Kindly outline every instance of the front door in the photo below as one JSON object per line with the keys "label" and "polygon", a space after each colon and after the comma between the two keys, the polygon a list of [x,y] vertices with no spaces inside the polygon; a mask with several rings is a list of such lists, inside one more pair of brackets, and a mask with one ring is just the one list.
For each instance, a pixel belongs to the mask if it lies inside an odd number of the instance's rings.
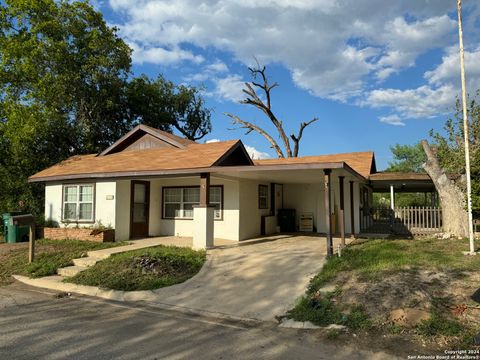
{"label": "front door", "polygon": [[150,182],[146,181],[131,181],[131,209],[130,232],[130,238],[140,238],[148,236],[149,220],[149,208],[150,186]]}

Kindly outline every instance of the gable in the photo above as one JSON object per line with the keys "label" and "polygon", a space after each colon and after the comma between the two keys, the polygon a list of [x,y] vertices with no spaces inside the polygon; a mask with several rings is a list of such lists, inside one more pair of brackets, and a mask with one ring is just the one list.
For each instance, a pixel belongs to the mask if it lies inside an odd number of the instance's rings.
{"label": "gable", "polygon": [[213,164],[213,166],[237,166],[250,165],[254,165],[253,162],[241,141],[237,141],[235,145],[230,148],[226,153]]}
{"label": "gable", "polygon": [[141,124],[137,126],[126,134],[105,150],[100,153],[99,156],[103,156],[125,151],[134,151],[166,147],[182,149],[191,144],[195,144],[195,142],[175,135],[170,133]]}
{"label": "gable", "polygon": [[142,135],[136,140],[134,138],[130,144],[128,142],[121,147],[117,147],[115,152],[124,151],[133,151],[165,147],[174,147],[173,145],[150,134],[146,133]]}

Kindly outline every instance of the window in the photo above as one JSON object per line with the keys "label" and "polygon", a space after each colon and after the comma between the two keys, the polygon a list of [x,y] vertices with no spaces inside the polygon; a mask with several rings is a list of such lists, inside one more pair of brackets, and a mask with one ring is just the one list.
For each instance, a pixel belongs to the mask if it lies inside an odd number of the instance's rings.
{"label": "window", "polygon": [[268,209],[268,186],[266,185],[259,185],[258,190],[258,201],[259,209]]}
{"label": "window", "polygon": [[[198,205],[200,201],[200,187],[163,187],[163,217],[169,219],[179,218],[182,219],[193,219],[193,209],[194,205]],[[218,220],[222,219],[222,212],[223,206],[222,202],[223,198],[223,186],[210,186],[210,196],[209,200],[211,205],[215,205],[214,218]]]}
{"label": "window", "polygon": [[85,185],[64,185],[63,190],[63,210],[62,219],[66,221],[86,221],[90,222],[95,220],[93,218],[94,200],[94,186],[90,183]]}

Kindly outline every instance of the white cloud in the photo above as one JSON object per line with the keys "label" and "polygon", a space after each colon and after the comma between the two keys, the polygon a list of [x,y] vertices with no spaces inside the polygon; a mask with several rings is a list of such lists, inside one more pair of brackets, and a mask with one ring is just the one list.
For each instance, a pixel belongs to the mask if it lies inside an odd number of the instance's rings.
{"label": "white cloud", "polygon": [[214,84],[214,89],[209,95],[222,99],[229,100],[229,101],[238,102],[244,98],[245,96],[242,91],[245,82],[243,81],[241,76],[236,74],[232,75],[225,76],[227,77],[211,79]]}
{"label": "white cloud", "polygon": [[379,118],[380,122],[396,126],[405,126],[405,124],[399,116],[395,114],[391,114],[393,115],[384,116],[380,116]]}
{"label": "white cloud", "polygon": [[[372,75],[382,80],[405,67],[411,66],[419,55],[435,48],[443,47],[455,41],[455,37],[448,37],[456,23],[445,14],[455,9],[455,4],[450,0],[405,0],[399,1],[367,0],[266,0],[261,2],[254,0],[231,0],[227,1],[205,0],[200,3],[194,0],[110,0],[111,8],[122,14],[121,18],[125,20],[117,25],[121,34],[130,42],[137,44],[142,53],[134,56],[134,61],[162,61],[170,63],[185,61],[202,61],[194,51],[211,48],[232,53],[235,59],[250,65],[254,55],[262,63],[278,62],[289,69],[296,84],[318,96],[342,100],[359,95],[364,91],[367,79]],[[162,52],[149,54],[149,49],[167,49],[174,52],[185,51],[184,55],[167,55]],[[185,44],[194,45],[185,50]],[[221,71],[222,65],[215,65]]]}
{"label": "white cloud", "polygon": [[398,89],[380,89],[371,91],[364,100],[358,104],[368,106],[375,108],[390,108],[394,110],[403,117],[408,118],[430,118],[450,111],[453,104],[456,93],[456,89],[450,85],[445,85],[438,88],[432,88],[428,86],[423,86],[413,89],[402,90]]}
{"label": "white cloud", "polygon": [[378,36],[386,45],[387,50],[378,62],[379,69],[377,75],[380,80],[384,80],[391,74],[397,72],[403,68],[410,67],[415,64],[415,59],[421,54],[435,47],[440,48],[448,44],[451,40],[447,35],[453,32],[456,28],[456,21],[445,15],[427,18],[413,22],[408,22],[402,17],[398,17],[386,23],[384,27],[384,31],[373,37]]}
{"label": "white cloud", "polygon": [[209,72],[216,73],[221,73],[228,72],[228,68],[226,64],[218,59],[214,62],[205,66],[205,70]]}
{"label": "white cloud", "polygon": [[205,141],[205,143],[213,143],[220,142],[221,140],[214,138],[215,139],[210,139]]}
{"label": "white cloud", "polygon": [[245,145],[245,148],[252,159],[258,160],[261,159],[266,159],[271,158],[271,155],[269,153],[258,151],[255,147],[247,145]]}
{"label": "white cloud", "polygon": [[[445,55],[442,59],[442,63],[433,70],[431,71],[427,71],[424,76],[431,85],[438,85],[446,83],[451,83],[460,87],[460,60],[458,47],[452,47],[447,50]],[[480,81],[480,48],[472,51],[465,51],[465,59],[466,77],[468,84],[469,91],[476,90]]]}
{"label": "white cloud", "polygon": [[145,48],[138,45],[134,43],[128,43],[133,50],[133,61],[141,64],[146,62],[149,63],[165,65],[170,65],[175,64],[181,61],[190,61],[197,64],[202,63],[204,60],[203,56],[199,55],[196,55],[189,51],[183,50],[176,46],[169,49],[167,49],[160,47],[153,47]]}
{"label": "white cloud", "polygon": [[[386,120],[395,120],[394,116],[398,116],[398,118],[429,118],[448,113],[453,111],[455,97],[460,95],[460,69],[458,47],[452,47],[447,49],[441,63],[431,71],[425,72],[424,77],[427,81],[427,84],[411,89],[379,89],[373,90],[366,95],[364,99],[360,100],[358,104],[375,108],[389,108],[398,114],[380,118],[380,121],[390,123]],[[470,94],[474,94],[477,89],[480,82],[480,48],[475,50],[465,52],[465,57],[467,77],[467,90]]]}

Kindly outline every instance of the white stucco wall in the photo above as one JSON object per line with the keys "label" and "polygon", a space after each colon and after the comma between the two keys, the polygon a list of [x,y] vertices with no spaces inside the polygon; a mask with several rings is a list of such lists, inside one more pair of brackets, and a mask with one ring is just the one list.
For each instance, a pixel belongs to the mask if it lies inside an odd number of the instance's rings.
{"label": "white stucco wall", "polygon": [[105,226],[116,228],[116,183],[115,181],[111,182],[97,182],[95,185],[95,223],[101,222]]}
{"label": "white stucco wall", "polygon": [[[116,190],[116,182],[112,181],[108,182],[95,182],[95,209],[94,222],[98,224],[99,220],[103,225],[115,228],[116,222],[116,202],[115,198]],[[47,184],[45,187],[45,219],[55,221],[62,227],[62,202],[63,184]],[[92,226],[92,223],[88,223],[84,224],[80,223],[79,226]],[[110,200],[107,200],[107,196],[113,196],[114,198]]]}
{"label": "white stucco wall", "polygon": [[45,187],[45,220],[51,220],[61,225],[62,213],[62,184],[47,184]]}

